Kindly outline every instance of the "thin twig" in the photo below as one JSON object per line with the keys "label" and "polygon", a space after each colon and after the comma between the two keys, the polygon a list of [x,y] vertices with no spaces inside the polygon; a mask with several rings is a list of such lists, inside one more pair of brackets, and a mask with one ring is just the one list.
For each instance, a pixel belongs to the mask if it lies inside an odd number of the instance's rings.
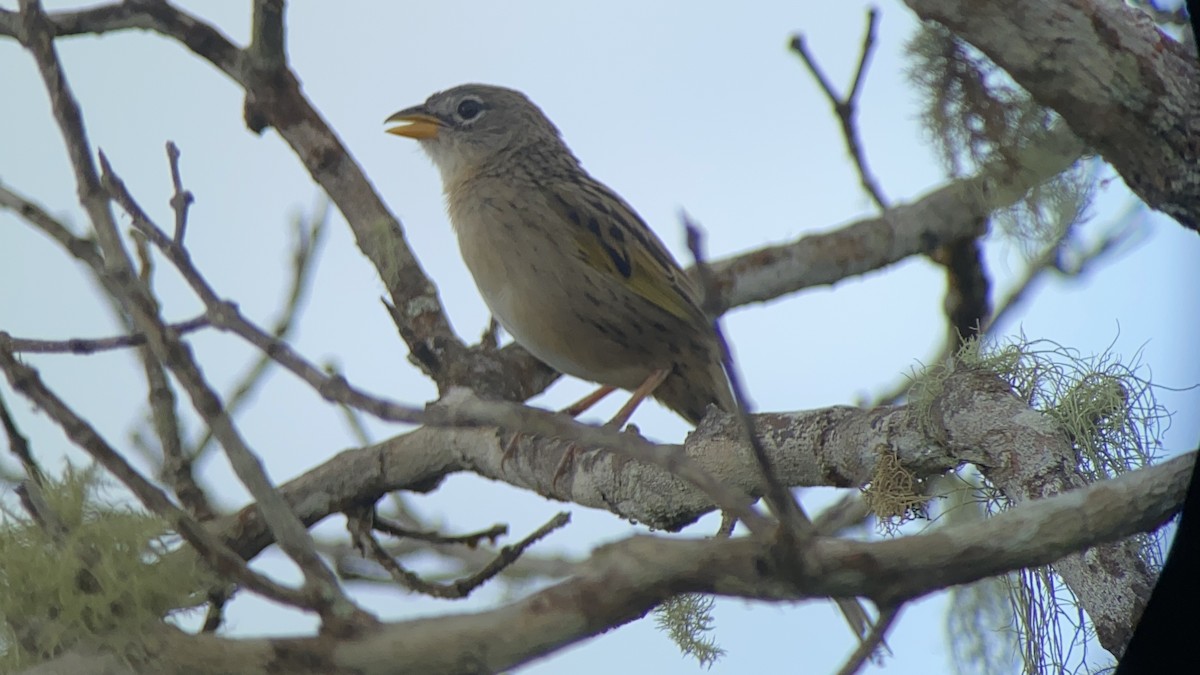
{"label": "thin twig", "polygon": [[56,32],[38,1],[22,0],[18,39],[34,58],[51,102],[51,111],[65,143],[75,178],[79,199],[94,228],[107,265],[113,269],[132,271],[132,262],[122,243],[110,205],[108,196],[102,187],[83,122],[83,114],[68,84],[53,42]]}
{"label": "thin twig", "polygon": [[498,524],[482,531],[460,535],[450,536],[442,535],[436,532],[417,530],[404,527],[400,523],[386,519],[375,513],[372,522],[372,526],[374,530],[396,537],[410,539],[439,544],[463,544],[472,548],[478,546],[481,541],[486,540],[493,545],[498,538],[508,534],[509,529],[507,525]]}
{"label": "thin twig", "polygon": [[791,537],[805,537],[811,532],[811,525],[792,493],[778,481],[763,447],[754,430],[753,421],[748,409],[747,398],[729,348],[712,304],[717,294],[707,290],[713,286],[713,281],[703,249],[703,234],[687,214],[683,212],[681,216],[686,232],[687,244],[693,256],[697,277],[703,290],[702,306],[706,315],[712,316],[712,331],[720,350],[723,365],[738,408],[733,413],[738,417],[745,441],[749,445],[764,483],[766,499],[781,522],[785,524],[784,533]]}
{"label": "thin twig", "polygon": [[[184,507],[202,522],[216,517],[216,512],[192,472],[193,462],[183,449],[177,397],[165,364],[158,357],[148,342],[137,350],[148,387],[147,400],[149,407],[151,425],[158,439],[161,456],[160,478],[166,480]],[[150,299],[155,301],[155,313],[162,313],[153,290],[153,259],[147,239],[134,229],[133,234],[141,267],[140,279]],[[152,449],[143,441],[143,451],[150,455]]]}
{"label": "thin twig", "polygon": [[566,512],[559,512],[547,522],[514,545],[501,548],[492,562],[476,573],[458,582],[457,585],[465,589],[470,589],[476,587],[496,575],[515,562],[525,550],[554,531],[566,526],[570,521],[570,514]]}
{"label": "thin twig", "polygon": [[229,585],[228,586],[211,589],[208,595],[208,609],[206,613],[205,620],[201,628],[201,633],[215,633],[223,623],[224,617],[224,607],[235,591],[236,587]]}
{"label": "thin twig", "polygon": [[888,631],[900,612],[901,606],[883,608],[878,618],[871,627],[870,631],[852,654],[843,668],[838,671],[838,675],[856,675],[872,655],[882,646],[886,648],[885,638]]}
{"label": "thin twig", "polygon": [[[38,230],[52,239],[74,258],[94,269],[103,264],[100,252],[94,240],[77,236],[63,223],[51,215],[42,205],[23,195],[17,193],[0,184],[0,206],[8,208]],[[108,291],[109,283],[104,279],[99,279],[102,286]]]}
{"label": "thin twig", "polygon": [[[20,431],[11,415],[3,396],[3,392],[0,392],[0,423],[3,427],[7,438],[10,452],[17,456],[28,477],[39,485],[43,485],[45,480],[43,472],[33,457],[29,447],[28,440]],[[4,334],[0,333],[1,340]]]}
{"label": "thin twig", "polygon": [[[168,333],[155,313],[137,302],[138,298],[130,293],[127,306],[138,322],[147,328],[152,348],[172,371],[193,402],[193,406],[220,442],[236,474],[250,492],[284,552],[298,565],[305,577],[304,590],[311,607],[320,614],[324,625],[336,631],[374,622],[374,618],[356,606],[345,594],[332,571],[316,552],[311,535],[269,479],[259,459],[250,448],[225,410],[221,399],[205,379],[190,350],[175,336]],[[135,227],[168,253],[169,257],[186,278],[191,273],[190,283],[199,282],[207,285],[194,267],[180,268],[177,260],[190,258],[184,249],[176,245],[152,222],[114,171],[106,156],[102,151],[99,155],[103,172],[102,185],[132,218]],[[221,325],[221,320],[214,320],[214,325]]]}
{"label": "thin twig", "polygon": [[865,74],[871,51],[874,45],[879,15],[878,7],[869,7],[868,12],[868,23],[860,53],[860,58],[851,89],[846,98],[848,102],[856,99],[860,92],[865,79]]}
{"label": "thin twig", "polygon": [[365,411],[387,421],[414,423],[420,423],[425,416],[421,410],[365,394],[339,376],[330,377],[298,354],[285,342],[278,340],[243,316],[235,304],[221,299],[194,264],[186,249],[178,246],[154,223],[137,203],[119,178],[113,174],[105,156],[101,153],[101,161],[115,198],[132,218],[132,225],[165,254],[206,307],[206,315],[214,327],[237,334],[310,385],[326,400],[342,402]]}
{"label": "thin twig", "polygon": [[867,164],[862,148],[856,123],[859,96],[861,92],[868,62],[875,43],[875,35],[879,14],[877,9],[873,7],[868,10],[867,26],[860,53],[860,57],[850,91],[843,99],[837,94],[828,78],[807,49],[803,36],[798,34],[793,37],[790,46],[801,58],[820,85],[832,105],[841,125],[845,142],[857,168],[862,186],[882,211],[888,210],[888,202]]}
{"label": "thin twig", "polygon": [[467,596],[485,582],[495,577],[518,559],[524,550],[553,531],[566,525],[570,519],[569,513],[560,512],[545,524],[513,546],[503,547],[490,562],[477,572],[467,577],[446,583],[430,582],[403,567],[379,542],[372,532],[376,528],[369,510],[362,510],[357,513],[347,514],[347,525],[355,541],[367,557],[385,569],[395,582],[411,590],[434,597],[447,598],[461,598]]}
{"label": "thin twig", "polygon": [[[401,526],[404,530],[399,541],[385,545],[390,556],[399,557],[433,553],[457,564],[459,569],[466,567],[481,567],[489,563],[498,553],[493,546],[476,545],[479,538],[490,538],[492,534],[504,534],[508,530],[499,526],[471,535],[456,537],[435,537],[432,543],[419,531],[415,537],[409,535],[415,530],[426,529],[409,508],[401,491],[388,493],[393,509],[387,517],[388,521]],[[568,576],[579,561],[563,556],[540,556],[526,552],[520,559],[504,570],[503,576],[510,581],[538,579],[556,579]],[[336,560],[339,574],[343,578],[392,584],[392,578],[369,574],[361,569],[364,557],[350,553],[344,545],[327,545],[322,551]],[[380,525],[385,522],[379,517],[377,509],[374,521],[375,530],[385,531]],[[449,578],[446,573],[432,578]],[[438,539],[449,543],[440,543]]]}
{"label": "thin twig", "polygon": [[16,486],[15,491],[23,508],[30,516],[53,540],[60,543],[67,532],[67,527],[49,505],[45,497],[44,488],[46,484],[45,476],[33,457],[29,447],[28,440],[19,430],[7,407],[2,391],[0,391],[0,424],[4,428],[10,451],[17,456],[25,471],[27,477]]}
{"label": "thin twig", "polygon": [[[765,484],[767,501],[783,525],[779,532],[780,542],[792,554],[802,549],[805,541],[818,533],[792,492],[778,480],[760,440],[755,432],[745,393],[728,344],[715,313],[708,311],[712,318],[712,329],[722,354],[723,365],[738,407],[737,412],[745,438],[751,449]],[[714,281],[704,256],[701,230],[684,213],[682,217],[687,234],[687,241],[695,262],[695,268],[704,293],[706,310],[711,310],[717,303]],[[856,636],[861,640],[870,624],[870,617],[858,598],[834,598],[836,603]]]}
{"label": "thin twig", "polygon": [[[81,111],[68,84],[54,45],[55,30],[36,2],[26,0],[21,5],[19,39],[34,57],[50,99],[52,113],[63,137],[75,175],[78,196],[96,232],[104,259],[92,268],[138,328],[146,334],[156,357],[170,368],[189,395],[196,411],[217,433],[239,478],[246,484],[281,547],[294,559],[305,575],[305,591],[291,596],[302,599],[302,606],[318,609],[326,626],[336,628],[374,621],[347,599],[333,574],[314,551],[310,535],[265,475],[257,457],[249,449],[231,420],[224,414],[218,397],[206,381],[189,349],[165,327],[145,286],[135,277],[133,264],[118,232],[109,202],[115,192],[128,192],[114,188],[117,181],[110,175],[103,185],[83,125]],[[194,521],[152,485],[136,483],[143,493],[138,496],[154,503],[156,512],[173,515],[177,525],[190,528]],[[133,470],[113,451],[113,467]],[[188,541],[209,534],[201,528]],[[94,440],[94,431],[81,440]]]}
{"label": "thin twig", "polygon": [[176,245],[183,246],[187,224],[188,209],[194,201],[193,193],[183,188],[179,165],[180,151],[173,141],[168,141],[166,147],[174,191],[169,203],[175,214],[175,227],[173,240]]}
{"label": "thin twig", "polygon": [[[148,340],[144,334],[133,334],[99,338],[74,338],[63,340],[50,340],[10,337],[12,350],[17,353],[70,354],[77,355],[87,355],[99,352],[124,348],[145,346]],[[180,335],[184,335],[212,325],[207,316],[203,315],[182,322],[167,324],[168,328]]]}

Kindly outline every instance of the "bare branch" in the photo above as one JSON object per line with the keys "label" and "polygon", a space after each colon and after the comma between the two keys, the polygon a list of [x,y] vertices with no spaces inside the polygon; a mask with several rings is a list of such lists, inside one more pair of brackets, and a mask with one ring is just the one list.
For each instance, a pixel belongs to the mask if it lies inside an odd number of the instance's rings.
{"label": "bare branch", "polygon": [[111,187],[115,198],[132,217],[133,226],[163,252],[206,306],[206,316],[214,327],[235,333],[309,384],[327,400],[342,402],[370,413],[384,420],[413,423],[421,422],[424,414],[419,410],[367,395],[350,385],[344,378],[327,376],[317,367],[301,357],[284,342],[274,337],[242,316],[235,304],[220,299],[199,270],[195,266],[185,248],[177,246],[144,212],[101,155],[106,167],[106,181]]}
{"label": "bare branch", "polygon": [[[530,433],[542,438],[569,439],[562,451],[567,452],[572,442],[584,447],[614,449],[629,458],[661,468],[697,487],[720,507],[738,517],[750,531],[764,536],[774,528],[772,522],[754,509],[748,496],[720,481],[677,447],[656,445],[636,434],[628,434],[612,428],[582,425],[560,415],[506,402],[482,400],[468,389],[456,389],[427,409],[426,423],[436,426],[453,426],[489,424]],[[520,443],[533,443],[532,438],[525,438]],[[555,490],[555,482],[551,476],[550,487]]]}
{"label": "bare branch", "polygon": [[[155,312],[141,305],[136,295],[126,295],[130,312],[147,331],[154,353],[172,370],[191,399],[196,410],[220,442],[236,474],[254,497],[276,536],[281,549],[300,567],[305,577],[305,590],[313,608],[319,612],[326,625],[338,629],[357,623],[369,623],[374,621],[347,597],[338,584],[336,577],[316,552],[310,533],[302,525],[272,484],[261,462],[246,443],[229,416],[221,400],[205,380],[191,353],[177,336],[168,333]],[[164,241],[171,250],[182,253],[156,226],[151,225],[144,212],[114,172],[106,157],[100,153],[104,188],[129,213],[138,229],[161,248]],[[205,282],[193,268],[189,283]]]}
{"label": "bare branch", "polygon": [[810,71],[817,80],[833,107],[841,125],[847,148],[855,163],[863,189],[868,193],[882,211],[887,211],[888,203],[876,179],[868,168],[861,145],[856,120],[858,101],[871,51],[875,43],[875,35],[879,14],[877,8],[871,7],[868,12],[867,27],[861,48],[859,61],[849,93],[843,98],[838,96],[828,78],[808,51],[802,35],[793,36],[790,46],[803,60]]}
{"label": "bare branch", "polygon": [[44,483],[45,477],[29,449],[28,439],[20,431],[11,415],[0,391],[0,423],[3,427],[8,441],[9,450],[17,457],[29,478],[40,485]]}
{"label": "bare branch", "polygon": [[[118,181],[109,174],[103,184],[92,159],[79,108],[69,88],[53,44],[54,30],[37,2],[22,2],[18,38],[34,57],[50,97],[52,110],[68,149],[80,198],[96,231],[104,260],[92,269],[98,277],[109,279],[108,286],[140,331],[146,334],[155,357],[173,371],[192,399],[195,409],[220,438],[235,470],[252,493],[279,540],[281,548],[295,560],[306,576],[306,606],[318,609],[328,626],[342,626],[371,620],[346,598],[333,574],[315,552],[309,533],[304,529],[269,482],[262,467],[223,410],[219,399],[207,384],[189,350],[163,324],[147,288],[137,279],[109,208],[109,194],[123,193]],[[138,497],[155,501],[160,513],[168,508],[179,510],[147,482]],[[131,469],[115,452],[113,465],[130,476]],[[190,525],[190,520],[175,518],[177,524]],[[87,440],[95,442],[95,434],[88,429]]]}
{"label": "bare branch", "polygon": [[[704,593],[788,602],[806,598],[863,595],[890,606],[945,587],[1051,562],[1068,553],[1158,527],[1177,512],[1184,499],[1196,455],[1190,454],[1053,498],[1015,508],[984,523],[955,525],[927,534],[870,542],[815,538],[803,554],[818,562],[819,573],[774,566],[775,554],[769,543],[757,537],[702,540],[640,536],[603,546],[567,580],[512,603],[490,610],[390,623],[339,642],[336,650],[313,638],[223,639],[205,635],[190,637],[172,629],[146,636],[151,653],[175,666],[201,665],[211,671],[240,675],[287,671],[298,663],[330,664],[330,668],[367,675],[394,673],[397,662],[416,673],[460,672],[465,661],[488,673],[510,669],[610,629],[644,613],[664,599],[680,593]],[[161,661],[148,664],[146,672],[157,671]]]}
{"label": "bare branch", "polygon": [[[702,235],[698,227],[684,214],[683,219],[687,235],[687,240],[704,293],[705,312],[712,316],[712,330],[720,349],[723,365],[737,405],[736,415],[740,421],[744,439],[750,447],[766,488],[766,499],[782,524],[777,536],[783,548],[802,549],[801,543],[810,539],[815,533],[812,523],[790,490],[785,488],[772,468],[766,452],[755,431],[748,407],[747,398],[728,343],[721,328],[719,319],[713,311],[715,303],[710,304],[709,297],[716,297],[710,291],[714,285],[704,257]],[[837,603],[856,637],[863,640],[871,619],[858,599],[838,598]]]}
{"label": "bare branch", "polygon": [[175,228],[173,240],[176,245],[182,246],[186,232],[188,209],[195,199],[193,194],[183,188],[179,166],[180,152],[174,142],[168,141],[166,147],[174,191],[170,204],[175,213]]}
{"label": "bare branch", "polygon": [[[1009,0],[988,0],[966,4],[953,0],[906,0],[906,4],[922,19],[936,21],[983,52],[1029,92],[1038,103],[1054,110],[1119,172],[1129,187],[1149,206],[1167,213],[1188,229],[1200,230],[1200,150],[1195,141],[1195,120],[1200,119],[1200,68],[1193,53],[1161,32],[1148,16],[1124,3],[1096,3],[1089,0],[1066,0],[1057,3],[1023,2],[1016,6]],[[1080,78],[1080,67],[1088,72],[1112,74],[1106,77]]]}
{"label": "bare branch", "polygon": [[[490,563],[498,554],[498,548],[482,546],[473,548],[455,544],[429,544],[413,540],[403,540],[385,545],[386,552],[395,557],[436,555],[458,570],[477,569]],[[531,582],[539,582],[564,578],[570,574],[578,562],[575,558],[563,555],[538,555],[528,551],[501,572],[500,578],[511,586]],[[393,578],[345,544],[324,546],[323,551],[336,560],[339,574],[342,578],[364,582],[394,584]],[[434,579],[448,579],[448,572],[430,576]],[[371,566],[371,570],[366,569],[367,564]]]}
{"label": "bare branch", "polygon": [[53,42],[54,34],[53,25],[43,12],[40,3],[29,0],[22,0],[17,38],[33,56],[50,97],[52,113],[63,137],[74,173],[80,201],[95,229],[106,264],[115,269],[133,270],[132,263],[121,241],[109,204],[108,196],[102,188],[83,123],[82,112],[67,83]]}
{"label": "bare branch", "polygon": [[494,544],[496,539],[508,533],[508,526],[500,524],[495,525],[485,530],[461,535],[448,536],[439,534],[435,532],[416,530],[407,528],[396,522],[384,518],[374,513],[370,524],[372,529],[395,537],[440,544],[459,544],[474,548],[483,540],[487,540]]}
{"label": "bare branch", "polygon": [[[11,337],[11,349],[17,353],[51,353],[87,355],[110,350],[132,347],[139,347],[147,344],[146,336],[141,334],[95,338],[74,338],[63,340],[51,340]],[[182,336],[200,329],[211,326],[208,318],[203,315],[178,323],[167,324],[167,327]]]}
{"label": "bare branch", "polygon": [[30,199],[7,188],[0,183],[0,206],[10,210],[55,241],[74,258],[94,269],[103,265],[101,255],[95,241],[77,236],[63,223],[51,215],[44,207]]}
{"label": "bare branch", "polygon": [[833,283],[885,267],[918,253],[928,253],[948,242],[981,235],[988,215],[994,210],[1011,205],[1024,196],[1029,188],[1056,176],[1077,161],[1083,152],[1083,144],[1063,125],[1059,125],[1015,153],[1014,163],[995,162],[970,178],[954,181],[909,204],[894,205],[885,216],[859,221],[827,234],[809,235],[791,243],[767,247],[714,262],[710,265],[715,278],[721,307],[726,308],[770,300],[809,287]]}
{"label": "bare branch", "polygon": [[887,632],[899,614],[899,607],[889,607],[883,609],[875,623],[870,627],[870,631],[848,660],[844,667],[838,671],[838,675],[857,675],[870,657],[882,646],[886,648],[885,638]]}
{"label": "bare branch", "polygon": [[520,558],[521,554],[530,546],[555,530],[565,526],[570,520],[569,514],[560,512],[545,524],[513,546],[503,547],[489,563],[477,572],[465,578],[446,583],[429,582],[403,567],[378,541],[372,533],[371,513],[360,509],[357,513],[347,513],[348,527],[358,545],[364,549],[371,559],[385,569],[396,583],[420,593],[441,598],[462,598],[467,596],[482,584],[495,577]]}
{"label": "bare branch", "polygon": [[[185,508],[201,521],[213,519],[216,513],[192,472],[194,464],[192,457],[184,451],[177,408],[177,400],[173,386],[167,375],[165,365],[156,355],[148,343],[138,351],[148,385],[148,400],[152,425],[159,440],[162,457],[160,476],[167,481]],[[149,290],[149,277],[143,282]],[[139,253],[145,247],[143,238]],[[148,260],[149,255],[147,250],[143,256]]]}

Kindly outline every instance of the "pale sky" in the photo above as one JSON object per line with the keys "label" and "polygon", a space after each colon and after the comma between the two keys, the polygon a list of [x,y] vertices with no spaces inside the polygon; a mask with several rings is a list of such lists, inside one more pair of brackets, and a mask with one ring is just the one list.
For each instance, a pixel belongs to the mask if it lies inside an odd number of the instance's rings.
{"label": "pale sky", "polygon": [[[800,30],[834,82],[844,88],[854,67],[865,21],[865,3],[760,3],[751,10],[679,0],[653,3],[618,0],[600,3],[290,3],[289,54],[307,95],[340,135],[397,216],[460,334],[474,342],[488,315],[460,258],[444,212],[438,174],[413,142],[383,134],[383,118],[439,90],[470,81],[520,88],[545,110],[590,172],[625,197],[682,260],[688,260],[678,216],[682,208],[707,229],[709,254],[718,257],[837,227],[874,212],[844,151],[838,125],[816,84],[786,44]],[[187,242],[194,258],[218,291],[262,325],[270,324],[288,279],[288,221],[317,202],[319,191],[273,130],[258,138],[243,128],[240,88],[179,45],[149,33],[129,32],[58,41],[68,78],[82,104],[90,135],[153,217],[169,224],[170,181],[163,146],[168,139],[180,145],[185,185],[196,194]],[[852,403],[889,387],[938,349],[944,330],[942,273],[930,262],[913,258],[893,268],[729,313],[726,323],[753,399],[761,410],[791,410]],[[1053,340],[1089,355],[1110,348],[1127,358],[1137,353],[1160,386],[1182,388],[1200,382],[1194,348],[1197,320],[1194,305],[1200,238],[1165,217],[1142,210],[1150,237],[1082,279],[1042,283],[1000,332]],[[336,361],[355,384],[399,401],[422,405],[436,390],[406,361],[407,352],[379,301],[384,288],[337,215],[293,346],[313,361]],[[19,337],[55,338],[108,336],[117,330],[84,272],[50,241],[6,212],[0,212],[0,328]],[[902,3],[883,4],[878,46],[860,104],[863,146],[885,192],[894,201],[909,201],[942,184],[944,175],[921,131],[918,99],[907,83],[902,51],[916,24]],[[33,61],[13,40],[0,40],[0,180],[79,228],[84,225],[69,166]],[[855,643],[831,602],[784,605],[725,600],[716,609],[716,639],[729,653],[711,672],[834,672]],[[585,552],[637,530],[609,514],[560,503],[463,474],[413,502],[431,523],[462,532],[508,521],[517,539],[565,507],[573,523],[534,548],[535,553]],[[291,479],[354,443],[336,411],[287,373],[275,372],[240,423],[276,481]],[[113,442],[125,446],[146,396],[131,353],[30,356],[28,362]],[[525,673],[697,672],[650,620],[642,620],[525,667]],[[930,673],[947,669],[943,598],[935,596],[908,607],[890,636],[889,673]],[[469,611],[505,602],[505,591],[495,585],[458,604],[365,587],[357,597],[384,619]],[[228,630],[235,635],[292,634],[313,628],[313,620],[242,595],[229,607]],[[34,450],[50,469],[82,457],[44,416],[0,384]],[[235,338],[209,331],[191,338],[210,378],[226,389],[255,354]],[[1163,439],[1168,455],[1193,448],[1200,434],[1199,393],[1160,391],[1160,401],[1177,415]],[[240,44],[248,37],[249,2],[185,2]],[[170,319],[189,319],[201,306],[162,262],[156,283]],[[1130,207],[1119,177],[1101,192],[1085,232],[1100,233]],[[203,477],[224,506],[241,507],[247,496],[220,456],[203,466]],[[688,427],[664,410],[646,405],[634,420],[651,438],[679,442]],[[1024,267],[1017,249],[989,238],[988,272],[1004,290]],[[563,380],[532,403],[557,408],[589,389],[585,383]],[[289,564],[270,551],[256,565],[295,579]],[[801,496],[813,512],[827,502],[833,491],[807,491]],[[322,536],[345,540],[340,518],[317,528]],[[710,517],[685,532],[700,537],[716,529]],[[395,425],[371,424],[377,439],[403,431]]]}

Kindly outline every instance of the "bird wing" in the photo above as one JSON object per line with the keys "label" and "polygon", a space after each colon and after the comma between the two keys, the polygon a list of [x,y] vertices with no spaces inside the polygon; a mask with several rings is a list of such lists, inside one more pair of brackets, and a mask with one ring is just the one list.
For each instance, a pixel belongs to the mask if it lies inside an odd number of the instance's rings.
{"label": "bird wing", "polygon": [[704,324],[707,320],[699,305],[699,292],[658,238],[630,206],[603,184],[589,180],[573,189],[549,191],[551,207],[569,224],[579,258],[593,268],[607,273],[618,283],[656,306],[686,322]]}

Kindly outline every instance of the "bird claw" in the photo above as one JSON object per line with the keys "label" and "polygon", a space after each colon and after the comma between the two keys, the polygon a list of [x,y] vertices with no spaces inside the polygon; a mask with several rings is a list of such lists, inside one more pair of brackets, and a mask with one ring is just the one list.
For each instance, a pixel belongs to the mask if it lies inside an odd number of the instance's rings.
{"label": "bird claw", "polygon": [[[575,462],[576,458],[588,450],[574,442],[570,442],[556,466],[551,483],[552,490],[557,490],[559,481],[563,478]],[[518,431],[511,434],[505,443],[500,465],[501,473],[505,470],[506,463],[515,455],[521,441],[533,435]],[[621,432],[641,437],[639,428],[634,424],[626,424]],[[623,420],[614,419],[603,425],[609,428],[616,428]],[[569,409],[561,412],[571,415]]]}
{"label": "bird claw", "polygon": [[576,457],[586,451],[581,446],[574,442],[570,442],[557,465],[553,475],[551,484],[552,490],[557,490],[558,481],[566,474],[568,468],[573,465]]}
{"label": "bird claw", "polygon": [[528,434],[518,431],[511,434],[505,443],[500,465],[500,472],[504,474],[506,463],[514,457],[522,439]]}

